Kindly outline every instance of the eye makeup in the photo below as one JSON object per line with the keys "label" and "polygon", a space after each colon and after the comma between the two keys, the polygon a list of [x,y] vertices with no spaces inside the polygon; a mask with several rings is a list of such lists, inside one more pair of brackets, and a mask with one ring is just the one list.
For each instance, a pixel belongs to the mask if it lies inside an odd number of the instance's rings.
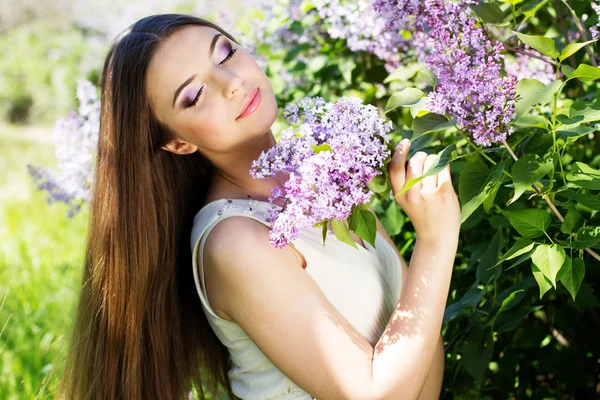
{"label": "eye makeup", "polygon": [[[199,88],[195,87],[190,90],[185,92],[184,98],[182,102],[184,108],[192,107],[196,105],[204,89],[204,85]],[[223,59],[219,62],[218,67],[224,64],[231,59],[237,50],[237,48],[234,48],[229,40],[225,40],[224,43],[219,44],[219,53],[221,57],[226,54]]]}

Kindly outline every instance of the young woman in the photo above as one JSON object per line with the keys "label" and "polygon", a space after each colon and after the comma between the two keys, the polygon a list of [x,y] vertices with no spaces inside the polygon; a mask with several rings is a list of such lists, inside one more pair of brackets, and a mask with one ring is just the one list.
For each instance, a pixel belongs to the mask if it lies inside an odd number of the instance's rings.
{"label": "young woman", "polygon": [[[241,399],[438,399],[445,365],[440,331],[458,239],[460,212],[448,170],[427,178],[396,199],[416,228],[417,243],[408,269],[380,224],[375,248],[357,239],[358,251],[330,235],[323,247],[320,230],[305,230],[294,244],[278,250],[269,244],[268,191],[286,178],[255,181],[249,176],[250,162],[276,143],[270,129],[278,111],[270,82],[250,54],[219,27],[194,17],[178,15],[156,15],[140,20],[118,38],[107,55],[102,78],[101,132],[98,150],[96,183],[91,212],[86,266],[72,347],[64,375],[62,393],[68,399],[183,399],[195,384],[203,397],[219,386]],[[400,191],[406,179],[421,175],[433,158],[418,152],[406,163],[409,144],[403,141],[393,154],[390,171],[394,192]]]}

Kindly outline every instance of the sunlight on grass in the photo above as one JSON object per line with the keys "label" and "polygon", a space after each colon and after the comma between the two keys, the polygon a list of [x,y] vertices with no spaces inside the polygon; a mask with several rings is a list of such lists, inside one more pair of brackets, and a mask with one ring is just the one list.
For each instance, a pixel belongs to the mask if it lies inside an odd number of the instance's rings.
{"label": "sunlight on grass", "polygon": [[51,165],[55,163],[52,145],[42,131],[20,130],[13,128],[0,134],[0,366],[0,399],[52,398],[65,355],[67,340],[71,328],[76,298],[80,283],[84,253],[87,216],[82,213],[71,220],[66,217],[67,208],[57,204],[49,205],[45,202],[45,195],[37,191],[28,176],[26,164]]}

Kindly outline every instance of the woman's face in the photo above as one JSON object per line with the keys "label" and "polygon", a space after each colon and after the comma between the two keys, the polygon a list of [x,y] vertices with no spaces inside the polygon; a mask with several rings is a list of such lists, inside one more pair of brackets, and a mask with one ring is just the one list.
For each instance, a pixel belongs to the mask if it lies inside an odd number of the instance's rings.
{"label": "woman's face", "polygon": [[162,44],[150,64],[147,77],[147,87],[150,103],[158,120],[172,128],[177,137],[164,148],[171,151],[185,153],[193,151],[197,148],[204,154],[233,152],[249,141],[268,132],[277,116],[277,105],[269,80],[248,52],[211,27],[189,26],[178,29]]}

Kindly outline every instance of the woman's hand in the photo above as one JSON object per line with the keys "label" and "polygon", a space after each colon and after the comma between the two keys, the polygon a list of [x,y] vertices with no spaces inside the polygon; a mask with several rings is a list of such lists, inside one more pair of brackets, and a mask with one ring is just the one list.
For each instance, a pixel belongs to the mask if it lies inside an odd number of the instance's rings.
{"label": "woman's hand", "polygon": [[431,167],[436,155],[428,155],[423,152],[418,152],[406,163],[407,154],[410,148],[410,142],[405,139],[398,145],[389,165],[389,170],[393,193],[397,202],[411,219],[417,235],[417,239],[431,244],[435,244],[448,239],[457,240],[460,226],[460,206],[451,181],[449,166],[436,175],[426,177],[405,192],[399,195],[405,183],[408,179],[420,176]]}

